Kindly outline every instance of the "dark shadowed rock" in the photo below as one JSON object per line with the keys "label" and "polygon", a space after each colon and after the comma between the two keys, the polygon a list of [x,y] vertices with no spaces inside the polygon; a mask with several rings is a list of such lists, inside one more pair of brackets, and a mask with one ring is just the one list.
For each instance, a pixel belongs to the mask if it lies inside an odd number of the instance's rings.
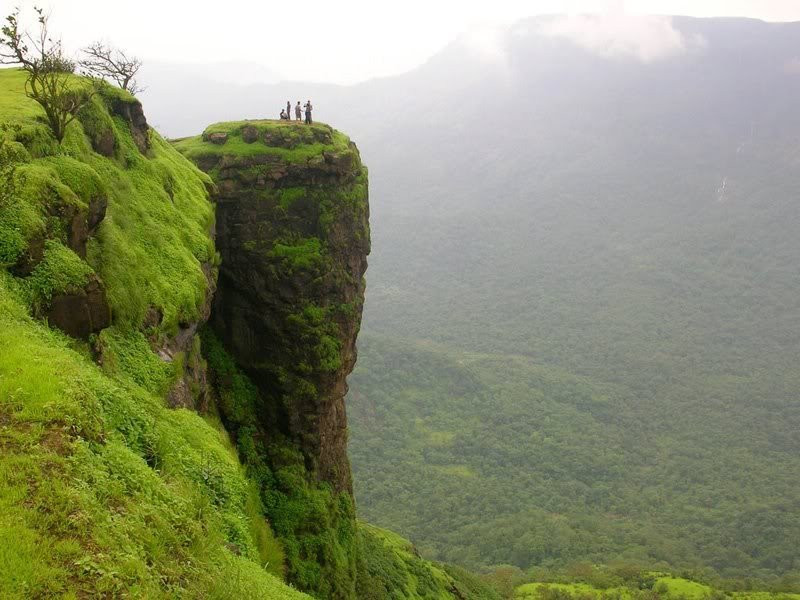
{"label": "dark shadowed rock", "polygon": [[84,339],[110,325],[111,321],[111,312],[106,296],[105,288],[96,275],[91,275],[88,281],[80,291],[54,296],[51,300],[45,314],[49,324],[76,338]]}
{"label": "dark shadowed rock", "polygon": [[141,103],[137,100],[125,100],[117,98],[112,105],[112,112],[116,115],[120,116],[128,122],[133,139],[137,147],[142,154],[146,154],[150,148],[149,131],[149,126],[143,111]]}
{"label": "dark shadowed rock", "polygon": [[67,245],[82,258],[86,258],[86,245],[89,237],[95,233],[97,227],[105,217],[108,202],[105,197],[91,198],[88,208],[75,206],[61,207],[59,211],[61,219],[66,222],[67,236]]}
{"label": "dark shadowed rock", "polygon": [[94,150],[100,154],[107,157],[111,157],[114,155],[115,145],[115,138],[112,129],[107,129],[90,139]]}
{"label": "dark shadowed rock", "polygon": [[[344,139],[336,140],[330,126],[291,126],[253,122],[238,130],[232,125],[229,136],[254,128],[260,130],[262,142],[287,152],[245,156],[229,153],[196,159],[201,168],[217,173],[217,246],[223,258],[210,322],[223,342],[258,386],[265,405],[260,409],[263,429],[286,435],[302,450],[309,471],[338,491],[352,492],[350,467],[346,452],[347,423],[344,399],[347,390],[346,379],[356,360],[355,343],[360,324],[369,241],[366,173],[355,146]],[[291,152],[306,145],[327,143],[327,147],[309,157]],[[212,144],[211,134],[203,137]]]}

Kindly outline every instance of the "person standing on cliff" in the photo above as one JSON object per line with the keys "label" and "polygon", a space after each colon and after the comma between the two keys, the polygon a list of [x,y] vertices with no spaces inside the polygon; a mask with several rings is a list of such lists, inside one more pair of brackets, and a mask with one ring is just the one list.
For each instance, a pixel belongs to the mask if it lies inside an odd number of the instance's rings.
{"label": "person standing on cliff", "polygon": [[286,109],[286,114],[288,119],[291,119],[291,105],[289,100],[287,100]]}
{"label": "person standing on cliff", "polygon": [[295,107],[295,111],[296,121],[301,121],[302,110],[300,101],[297,101],[297,103]]}
{"label": "person standing on cliff", "polygon": [[308,124],[312,124],[312,106],[310,100],[308,100],[305,106],[305,123]]}

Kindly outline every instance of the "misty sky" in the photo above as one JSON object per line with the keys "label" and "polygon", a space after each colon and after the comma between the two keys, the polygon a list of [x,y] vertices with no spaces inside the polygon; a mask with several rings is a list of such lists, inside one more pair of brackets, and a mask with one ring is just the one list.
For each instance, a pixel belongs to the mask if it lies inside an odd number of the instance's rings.
{"label": "misty sky", "polygon": [[[250,62],[265,66],[276,78],[339,83],[351,83],[375,77],[395,74],[414,68],[466,30],[479,37],[483,31],[533,15],[558,13],[647,14],[679,14],[697,16],[745,16],[774,21],[800,21],[800,0],[495,0],[480,2],[472,0],[405,0],[398,2],[367,0],[306,0],[278,2],[254,2],[250,0],[205,1],[141,0],[123,3],[104,0],[42,0],[37,3],[50,9],[54,29],[61,32],[68,47],[78,47],[99,38],[128,49],[147,61],[194,63]],[[14,5],[31,6],[31,0],[0,0],[4,15]]]}

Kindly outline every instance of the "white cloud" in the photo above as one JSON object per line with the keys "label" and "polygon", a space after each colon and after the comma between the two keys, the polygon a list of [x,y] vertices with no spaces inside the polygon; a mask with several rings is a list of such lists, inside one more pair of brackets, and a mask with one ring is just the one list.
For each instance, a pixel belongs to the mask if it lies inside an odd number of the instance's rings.
{"label": "white cloud", "polygon": [[705,42],[701,37],[685,35],[674,28],[671,17],[661,16],[587,15],[578,15],[566,17],[559,17],[542,22],[538,32],[555,37],[563,37],[588,50],[609,58],[634,58],[647,63],[677,55],[693,48],[702,47]]}
{"label": "white cloud", "polygon": [[461,35],[458,39],[465,48],[477,58],[486,62],[505,62],[507,57],[507,52],[504,37],[504,32],[501,28],[493,26],[487,26],[485,27],[474,27],[467,32]]}

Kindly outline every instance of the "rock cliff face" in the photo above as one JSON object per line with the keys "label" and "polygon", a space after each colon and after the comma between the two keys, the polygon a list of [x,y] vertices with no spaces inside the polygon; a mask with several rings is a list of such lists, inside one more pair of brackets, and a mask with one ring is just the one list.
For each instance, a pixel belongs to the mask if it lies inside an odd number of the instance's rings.
{"label": "rock cliff face", "polygon": [[324,125],[309,126],[262,121],[217,124],[208,128],[202,137],[180,141],[176,146],[212,176],[217,186],[217,248],[222,258],[211,322],[220,339],[259,388],[265,405],[258,412],[265,428],[288,436],[302,450],[308,471],[337,490],[352,493],[351,473],[346,452],[347,426],[345,410],[346,378],[356,362],[355,343],[360,324],[369,241],[367,178],[356,147],[345,136]]}

